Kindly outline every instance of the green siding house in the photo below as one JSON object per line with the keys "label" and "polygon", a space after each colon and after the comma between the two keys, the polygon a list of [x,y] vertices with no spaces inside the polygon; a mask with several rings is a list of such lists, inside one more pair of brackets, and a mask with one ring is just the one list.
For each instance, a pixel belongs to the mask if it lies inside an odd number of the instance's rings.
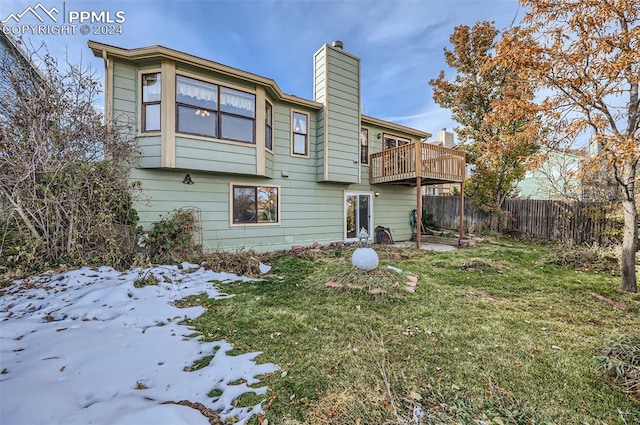
{"label": "green siding house", "polygon": [[[135,204],[143,225],[147,227],[176,209],[193,208],[198,212],[204,248],[209,250],[250,248],[260,251],[287,249],[294,245],[356,241],[359,229],[364,228],[372,235],[376,226],[389,227],[395,240],[408,240],[412,234],[408,215],[416,206],[416,185],[420,185],[422,173],[434,159],[421,148],[429,133],[360,114],[360,59],[343,50],[340,42],[322,46],[314,55],[314,100],[284,94],[274,80],[161,46],[127,49],[90,41],[89,48],[105,62],[105,112],[107,120],[132,129],[140,154],[131,178],[140,184],[143,195]],[[448,159],[436,160],[440,174],[424,182],[464,181],[464,159],[452,150]]]}
{"label": "green siding house", "polygon": [[524,178],[518,184],[518,196],[522,198],[545,200],[561,200],[565,201],[574,200],[580,201],[585,200],[585,185],[580,176],[580,168],[586,157],[584,151],[575,151],[548,149],[543,151],[544,159],[536,168],[527,171]]}

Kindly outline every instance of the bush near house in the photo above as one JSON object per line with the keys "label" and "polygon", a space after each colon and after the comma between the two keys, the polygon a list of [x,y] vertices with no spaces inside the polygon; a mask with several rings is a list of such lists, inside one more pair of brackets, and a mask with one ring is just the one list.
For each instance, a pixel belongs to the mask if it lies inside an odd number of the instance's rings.
{"label": "bush near house", "polygon": [[38,58],[34,52],[32,60],[6,54],[0,62],[0,150],[0,197],[4,222],[0,232],[0,267],[26,273],[62,264],[73,265],[102,264],[124,267],[130,265],[132,244],[122,242],[132,237],[138,217],[131,206],[133,191],[128,178],[135,152],[129,127],[115,128],[94,107],[101,90],[100,85],[92,71],[70,63],[63,65],[47,53]]}

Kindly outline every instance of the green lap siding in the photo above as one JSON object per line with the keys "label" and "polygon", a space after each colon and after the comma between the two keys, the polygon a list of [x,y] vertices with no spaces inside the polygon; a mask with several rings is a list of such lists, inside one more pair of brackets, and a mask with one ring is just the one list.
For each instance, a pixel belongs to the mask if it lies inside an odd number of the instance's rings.
{"label": "green lap siding", "polygon": [[[360,163],[360,62],[358,58],[337,48],[326,45],[314,57],[314,98],[317,103],[283,95],[264,82],[215,67],[195,66],[196,58],[188,62],[183,58],[145,57],[137,62],[120,57],[110,58],[112,69],[110,103],[114,120],[137,138],[137,146],[140,153],[136,168],[131,171],[131,180],[139,183],[140,190],[134,204],[146,230],[176,209],[189,208],[197,209],[201,230],[196,235],[206,250],[233,250],[247,248],[263,251],[289,249],[293,245],[324,244],[345,241],[345,192],[370,193],[374,229],[378,225],[390,228],[395,240],[406,240],[410,238],[409,213],[415,206],[417,189],[404,186],[369,185],[369,167]],[[255,145],[177,134],[166,121],[162,121],[162,132],[140,134],[140,72],[163,72],[163,83],[167,74],[173,78],[181,73],[256,94]],[[279,223],[231,225],[232,208],[231,183],[248,186],[277,186],[279,190]],[[308,156],[292,155],[292,116],[294,112],[308,114]],[[272,151],[266,150],[258,136],[265,133],[264,115],[265,99],[272,105]],[[378,133],[396,133],[382,127],[363,124],[369,131],[369,155],[383,149]],[[162,107],[164,116],[175,127],[175,94],[164,93]],[[193,184],[183,184],[186,173],[190,175]],[[397,134],[417,140],[417,135]],[[384,127],[384,121],[374,120],[379,125]]]}
{"label": "green lap siding", "polygon": [[176,168],[215,172],[256,175],[256,150],[255,145],[241,145],[209,141],[198,139],[187,138],[176,136]]}
{"label": "green lap siding", "polygon": [[[174,210],[184,208],[195,208],[199,211],[204,248],[208,250],[230,250],[249,248],[259,251],[269,251],[289,248],[293,245],[309,245],[315,242],[324,244],[344,240],[344,191],[373,191],[369,185],[345,185],[325,184],[307,180],[277,178],[271,179],[247,177],[234,178],[227,175],[217,175],[209,173],[191,172],[192,185],[183,185],[184,172],[177,170],[147,170],[135,169],[132,174],[132,179],[142,181],[141,192],[136,204],[142,225],[147,228]],[[230,226],[230,181],[240,184],[253,185],[279,185],[281,199],[280,224]],[[393,237],[397,240],[407,240],[410,236],[409,213],[415,206],[415,189],[402,187],[373,188],[380,191],[380,197],[373,197],[374,227],[380,225],[391,228]]]}
{"label": "green lap siding", "polygon": [[143,168],[156,168],[161,166],[161,147],[160,136],[152,136],[148,137],[139,137],[137,140],[137,144],[140,154],[137,160],[137,166]]}

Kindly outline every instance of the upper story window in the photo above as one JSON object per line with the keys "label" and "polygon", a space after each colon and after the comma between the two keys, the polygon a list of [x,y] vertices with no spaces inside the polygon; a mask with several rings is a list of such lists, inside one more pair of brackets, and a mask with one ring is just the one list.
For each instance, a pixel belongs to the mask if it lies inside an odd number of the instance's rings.
{"label": "upper story window", "polygon": [[161,73],[149,73],[147,74],[142,74],[142,132],[161,131]]}
{"label": "upper story window", "polygon": [[216,85],[181,76],[177,76],[176,94],[177,128],[178,132],[211,137],[217,137],[218,133],[218,122],[217,118],[218,104],[218,86]]}
{"label": "upper story window", "polygon": [[293,112],[292,117],[292,153],[295,155],[308,155],[308,115],[300,112]]}
{"label": "upper story window", "polygon": [[176,93],[177,132],[250,143],[255,143],[255,96],[256,95],[183,76],[177,76]]}
{"label": "upper story window", "polygon": [[237,185],[233,184],[232,187],[233,198],[232,199],[233,204],[232,208],[233,214],[232,218],[233,224],[254,224],[279,223],[279,198],[278,186],[253,186]]}
{"label": "upper story window", "polygon": [[411,141],[410,139],[397,136],[389,134],[384,134],[383,139],[384,140],[383,147],[385,149],[389,149],[401,146],[410,143]]}
{"label": "upper story window", "polygon": [[362,128],[360,132],[360,164],[369,164],[369,153],[368,146],[369,134],[368,129]]}
{"label": "upper story window", "polygon": [[274,149],[273,148],[273,107],[267,100],[265,103],[265,147],[270,150]]}

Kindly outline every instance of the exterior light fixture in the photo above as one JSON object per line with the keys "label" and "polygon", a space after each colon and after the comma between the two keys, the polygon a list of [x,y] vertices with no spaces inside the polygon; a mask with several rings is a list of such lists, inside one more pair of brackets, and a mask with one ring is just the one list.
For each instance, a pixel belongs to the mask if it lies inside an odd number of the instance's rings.
{"label": "exterior light fixture", "polygon": [[194,183],[189,174],[186,174],[182,182],[183,184],[187,184],[190,185],[194,184]]}
{"label": "exterior light fixture", "polygon": [[377,137],[376,135],[377,139],[380,139],[382,135],[381,133],[377,133]]}
{"label": "exterior light fixture", "polygon": [[380,193],[381,192],[376,191],[374,194],[375,197],[379,197]]}

